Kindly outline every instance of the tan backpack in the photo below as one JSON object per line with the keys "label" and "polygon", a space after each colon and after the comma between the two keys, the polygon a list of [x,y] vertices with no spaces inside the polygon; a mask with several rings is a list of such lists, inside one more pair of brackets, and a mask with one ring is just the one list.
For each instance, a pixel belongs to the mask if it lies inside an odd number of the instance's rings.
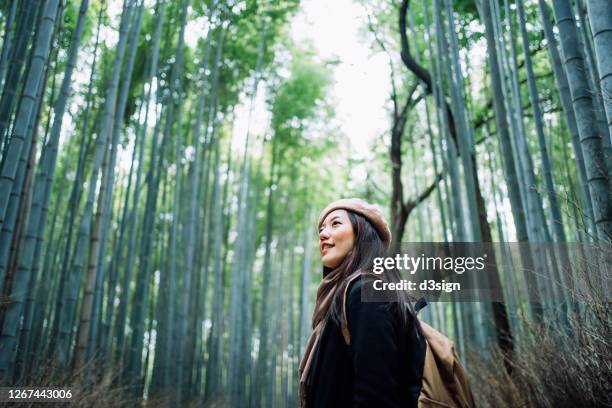
{"label": "tan backpack", "polygon": [[[476,407],[467,379],[467,374],[458,357],[452,341],[419,318],[420,330],[426,341],[426,349],[421,388],[418,403],[419,408],[438,408],[442,407],[453,408],[472,408]],[[350,346],[350,334],[348,328],[348,322],[346,314],[346,306],[349,282],[343,292],[343,318],[341,330],[346,344]],[[360,275],[351,276],[351,281]]]}

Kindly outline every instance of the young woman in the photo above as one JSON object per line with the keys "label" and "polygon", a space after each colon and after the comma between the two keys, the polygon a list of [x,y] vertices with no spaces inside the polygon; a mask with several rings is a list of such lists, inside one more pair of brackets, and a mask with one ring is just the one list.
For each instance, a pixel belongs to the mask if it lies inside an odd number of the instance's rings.
{"label": "young woman", "polygon": [[323,267],[323,279],[318,288],[312,323],[313,330],[300,365],[300,400],[302,408],[341,407],[416,407],[421,386],[426,346],[408,300],[403,292],[397,292],[397,299],[392,302],[366,302],[361,300],[362,286],[370,284],[369,279],[382,277],[372,273],[374,258],[385,256],[391,239],[391,234],[386,221],[376,207],[358,199],[343,199],[333,203],[323,210],[319,219],[319,246]]}

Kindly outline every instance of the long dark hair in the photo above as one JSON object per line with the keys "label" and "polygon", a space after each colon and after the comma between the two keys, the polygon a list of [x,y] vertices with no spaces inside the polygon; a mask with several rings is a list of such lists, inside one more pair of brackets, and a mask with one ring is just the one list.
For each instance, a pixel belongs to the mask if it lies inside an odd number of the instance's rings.
{"label": "long dark hair", "polygon": [[[355,240],[354,246],[345,257],[335,272],[339,274],[340,283],[334,296],[328,317],[339,326],[343,318],[343,294],[346,287],[349,283],[349,279],[353,274],[362,273],[367,278],[371,277],[389,282],[398,282],[400,278],[397,271],[387,271],[380,275],[373,274],[374,259],[378,257],[386,257],[389,246],[383,242],[376,230],[368,220],[363,216],[350,210],[346,210],[353,229]],[[387,305],[391,308],[395,308],[401,320],[402,326],[407,327],[412,322],[414,314],[410,299],[407,293],[403,291],[393,291],[392,296],[396,297]]]}

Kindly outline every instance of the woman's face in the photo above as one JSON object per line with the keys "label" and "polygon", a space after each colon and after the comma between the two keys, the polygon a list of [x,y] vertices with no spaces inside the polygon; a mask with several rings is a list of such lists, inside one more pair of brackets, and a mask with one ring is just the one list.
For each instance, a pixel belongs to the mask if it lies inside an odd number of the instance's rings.
{"label": "woman's face", "polygon": [[339,209],[331,212],[327,215],[320,227],[319,233],[320,245],[320,250],[323,266],[331,268],[335,268],[341,263],[344,258],[353,247],[355,239],[353,228],[346,210]]}

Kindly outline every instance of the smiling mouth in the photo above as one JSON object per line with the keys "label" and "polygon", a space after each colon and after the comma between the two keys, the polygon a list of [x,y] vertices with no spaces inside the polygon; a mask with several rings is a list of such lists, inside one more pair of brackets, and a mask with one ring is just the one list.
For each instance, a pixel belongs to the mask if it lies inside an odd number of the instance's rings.
{"label": "smiling mouth", "polygon": [[321,245],[321,252],[324,252],[329,249],[333,247],[335,245],[329,244],[325,244]]}

